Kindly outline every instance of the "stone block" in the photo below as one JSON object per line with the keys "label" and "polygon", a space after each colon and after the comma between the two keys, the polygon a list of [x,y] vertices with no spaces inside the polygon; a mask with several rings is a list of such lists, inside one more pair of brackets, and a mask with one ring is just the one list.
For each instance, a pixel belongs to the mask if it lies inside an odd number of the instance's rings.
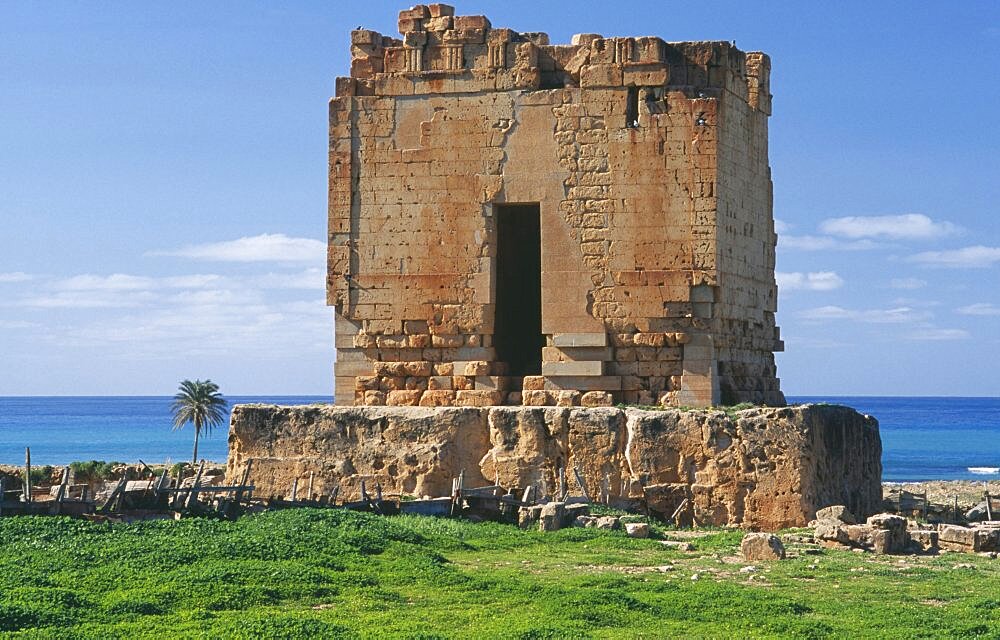
{"label": "stone block", "polygon": [[[404,34],[412,32],[423,31],[423,20],[419,19],[405,18],[400,18],[397,23],[397,26],[399,33]],[[387,72],[388,70],[388,64],[387,66]]]}
{"label": "stone block", "polygon": [[502,405],[503,396],[502,392],[498,391],[480,390],[460,390],[456,392],[455,406],[482,407]]}
{"label": "stone block", "polygon": [[467,30],[471,29],[482,30],[486,30],[491,28],[491,24],[487,17],[482,15],[471,15],[467,16],[454,16],[454,28],[457,30]]}
{"label": "stone block", "polygon": [[946,525],[939,528],[939,544],[942,549],[958,551],[979,552],[979,542],[975,530],[970,528],[956,525]]}
{"label": "stone block", "polygon": [[419,404],[422,392],[418,390],[398,390],[388,392],[385,403],[389,406],[416,406]]}
{"label": "stone block", "polygon": [[603,347],[607,346],[607,333],[557,333],[552,335],[552,346],[559,347]]}
{"label": "stone block", "polygon": [[547,376],[544,380],[545,389],[551,391],[565,390],[594,391],[619,391],[622,387],[622,376]]}
{"label": "stone block", "polygon": [[542,358],[543,362],[561,362],[584,361],[605,361],[612,360],[612,349],[607,347],[543,347],[542,352]]}
{"label": "stone block", "polygon": [[579,517],[588,517],[590,512],[590,507],[588,504],[578,503],[573,504],[565,504],[562,526],[564,528],[571,526]]}
{"label": "stone block", "polygon": [[545,387],[545,379],[541,376],[525,376],[523,379],[523,391],[536,390],[543,390]]}
{"label": "stone block", "polygon": [[768,533],[752,533],[744,535],[740,547],[741,554],[746,562],[759,562],[785,559],[785,550],[781,541],[776,535]]}
{"label": "stone block", "polygon": [[556,406],[567,407],[578,406],[580,403],[580,399],[581,393],[578,391],[571,390],[567,391],[560,391],[556,392]]}
{"label": "stone block", "polygon": [[912,544],[918,551],[928,553],[936,551],[939,545],[939,532],[932,530],[909,530],[909,537]]}
{"label": "stone block", "polygon": [[542,372],[543,376],[599,376],[603,375],[603,362],[599,361],[569,361],[565,362],[542,362]]}
{"label": "stone block", "polygon": [[419,406],[426,407],[451,406],[455,405],[456,392],[451,390],[433,390],[429,389],[422,394],[419,401]]}
{"label": "stone block", "polygon": [[437,3],[429,4],[427,6],[429,17],[433,18],[437,18],[449,16],[454,16],[454,12],[455,10],[453,6],[447,4]]}
{"label": "stone block", "polygon": [[580,74],[580,87],[585,88],[621,87],[623,83],[623,72],[621,66],[614,64],[590,64],[582,67]]}
{"label": "stone block", "polygon": [[580,405],[586,407],[593,407],[612,406],[613,402],[612,394],[601,391],[588,391],[590,392],[583,393],[580,398]]}
{"label": "stone block", "polygon": [[650,528],[647,523],[627,523],[623,526],[625,527],[626,535],[631,538],[649,538]]}
{"label": "stone block", "polygon": [[852,541],[844,522],[834,519],[825,519],[819,521],[816,526],[814,532],[814,536],[817,541],[830,542],[845,546],[850,545]]}
{"label": "stone block", "polygon": [[451,16],[439,16],[423,21],[424,30],[434,32],[441,32],[452,29],[453,20]]}
{"label": "stone block", "polygon": [[539,531],[556,531],[562,528],[565,517],[565,503],[561,502],[550,502],[542,506],[539,518]]}
{"label": "stone block", "polygon": [[518,511],[518,524],[520,528],[525,529],[530,528],[538,523],[541,517],[542,505],[532,505],[534,506],[520,507]]}
{"label": "stone block", "polygon": [[554,403],[549,392],[542,390],[524,390],[522,393],[522,404],[529,406],[544,406],[553,405]]}
{"label": "stone block", "polygon": [[816,512],[816,520],[835,520],[845,524],[857,524],[857,519],[850,512],[847,508],[842,505],[836,505],[821,509]]}

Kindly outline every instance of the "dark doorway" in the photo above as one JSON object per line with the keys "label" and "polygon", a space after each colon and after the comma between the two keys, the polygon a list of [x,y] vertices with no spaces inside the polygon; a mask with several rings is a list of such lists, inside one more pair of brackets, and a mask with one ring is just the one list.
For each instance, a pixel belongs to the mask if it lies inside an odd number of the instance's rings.
{"label": "dark doorway", "polygon": [[494,344],[499,361],[508,362],[510,376],[541,375],[541,350],[545,343],[541,330],[541,268],[540,209],[538,204],[518,204],[514,205],[498,205],[496,209],[497,243],[496,299]]}

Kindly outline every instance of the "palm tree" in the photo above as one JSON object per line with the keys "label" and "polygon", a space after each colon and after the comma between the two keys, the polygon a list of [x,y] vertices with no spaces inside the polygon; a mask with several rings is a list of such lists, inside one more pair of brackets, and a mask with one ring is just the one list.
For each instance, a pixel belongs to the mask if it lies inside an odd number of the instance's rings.
{"label": "palm tree", "polygon": [[219,386],[210,380],[185,380],[180,383],[178,392],[175,396],[171,409],[173,416],[173,430],[182,429],[189,422],[193,424],[195,429],[194,449],[193,453],[192,464],[197,464],[199,438],[203,428],[208,434],[215,427],[224,423],[227,418],[227,402],[219,392]]}

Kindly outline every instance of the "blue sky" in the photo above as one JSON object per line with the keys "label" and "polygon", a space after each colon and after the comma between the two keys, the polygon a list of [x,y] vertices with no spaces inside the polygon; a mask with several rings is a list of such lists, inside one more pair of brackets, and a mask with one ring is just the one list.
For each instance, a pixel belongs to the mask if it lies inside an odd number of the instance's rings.
{"label": "blue sky", "polygon": [[[212,377],[230,394],[331,393],[332,316],[323,303],[326,172],[326,106],[336,76],[349,70],[349,31],[359,25],[393,34],[400,3],[316,2],[0,3],[0,373],[0,395],[89,394],[170,394],[183,377]],[[1000,8],[993,2],[936,3],[552,2],[457,3],[459,14],[485,13],[496,26],[547,31],[553,43],[568,42],[573,32],[661,36],[668,40],[725,39],[772,56],[771,159],[779,230],[779,320],[787,346],[777,361],[786,394],[997,395],[1000,391],[1000,99]]]}

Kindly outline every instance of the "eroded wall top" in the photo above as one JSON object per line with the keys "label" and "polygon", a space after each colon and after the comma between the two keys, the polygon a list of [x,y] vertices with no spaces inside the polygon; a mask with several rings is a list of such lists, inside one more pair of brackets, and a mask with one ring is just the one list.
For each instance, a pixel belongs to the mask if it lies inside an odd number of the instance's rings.
{"label": "eroded wall top", "polygon": [[351,76],[337,79],[337,96],[364,95],[390,96],[546,89],[567,87],[600,88],[631,86],[697,87],[701,91],[726,88],[769,116],[772,107],[769,87],[770,59],[761,52],[743,53],[730,42],[666,42],[658,37],[605,38],[598,34],[576,34],[569,45],[551,45],[547,34],[540,32],[520,33],[508,28],[494,28],[485,16],[454,16],[454,7],[443,4],[421,5],[399,12],[400,39],[369,30],[353,30]]}

